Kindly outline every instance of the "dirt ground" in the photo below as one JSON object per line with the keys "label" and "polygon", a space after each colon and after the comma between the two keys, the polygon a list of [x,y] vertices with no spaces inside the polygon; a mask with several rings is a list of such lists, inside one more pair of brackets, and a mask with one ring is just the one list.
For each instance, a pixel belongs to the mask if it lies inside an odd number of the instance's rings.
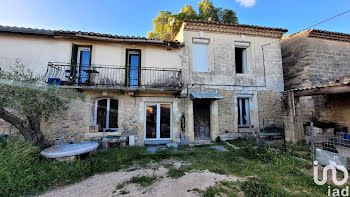
{"label": "dirt ground", "polygon": [[[167,176],[168,169],[167,169],[160,165],[160,166],[153,168],[142,169],[131,171],[126,170],[122,171],[98,175],[96,175],[88,179],[78,183],[49,191],[42,195],[41,197],[64,197],[89,196],[93,197],[116,196],[162,196],[173,197],[177,196],[181,197],[188,196],[200,196],[199,190],[205,191],[208,187],[212,186],[221,181],[232,181],[234,182],[240,180],[238,177],[232,176],[221,175],[207,171],[193,172],[186,173],[185,175],[177,179],[174,179]],[[154,175],[158,177],[155,183],[148,187],[143,188],[139,185],[133,184],[128,184],[122,189],[118,190],[116,186],[129,180],[135,176],[152,176]],[[172,163],[176,169],[182,166],[181,162],[172,161],[167,161]],[[129,192],[128,194],[120,194],[121,190]]]}

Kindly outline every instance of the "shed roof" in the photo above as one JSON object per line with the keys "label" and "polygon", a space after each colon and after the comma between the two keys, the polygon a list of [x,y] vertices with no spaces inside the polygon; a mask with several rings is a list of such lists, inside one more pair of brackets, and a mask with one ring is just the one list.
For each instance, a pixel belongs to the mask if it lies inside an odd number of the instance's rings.
{"label": "shed roof", "polygon": [[295,97],[308,96],[316,95],[335,94],[346,93],[350,93],[350,76],[344,76],[343,75],[342,80],[338,80],[326,82],[318,85],[300,88],[297,88],[284,91],[283,93],[291,93],[293,92]]}
{"label": "shed roof", "polygon": [[193,101],[193,99],[223,99],[223,97],[218,94],[214,92],[192,92],[190,93],[190,97]]}

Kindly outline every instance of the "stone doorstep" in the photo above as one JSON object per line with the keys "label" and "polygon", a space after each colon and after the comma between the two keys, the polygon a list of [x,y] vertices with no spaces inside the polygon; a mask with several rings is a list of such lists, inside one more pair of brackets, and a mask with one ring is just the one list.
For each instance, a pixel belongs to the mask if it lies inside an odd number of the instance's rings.
{"label": "stone doorstep", "polygon": [[238,138],[242,138],[251,137],[253,136],[251,132],[240,132],[242,133],[237,133],[227,134],[219,135],[219,136],[222,141],[233,140],[237,139]]}
{"label": "stone doorstep", "polygon": [[85,138],[90,138],[103,137],[103,135],[107,136],[108,135],[120,135],[123,133],[119,132],[99,132],[95,133],[86,133],[84,134]]}

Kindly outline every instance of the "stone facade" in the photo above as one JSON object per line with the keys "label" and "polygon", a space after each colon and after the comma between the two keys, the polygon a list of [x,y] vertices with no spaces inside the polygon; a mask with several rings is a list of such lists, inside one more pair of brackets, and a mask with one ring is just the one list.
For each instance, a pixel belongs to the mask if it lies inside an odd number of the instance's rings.
{"label": "stone facade", "polygon": [[[38,46],[44,46],[51,49],[43,53],[38,64],[46,66],[49,61],[59,61],[68,62],[71,55],[70,47],[73,43],[83,45],[92,45],[92,63],[97,65],[101,63],[111,65],[125,65],[125,50],[129,48],[141,50],[141,67],[158,67],[182,69],[181,76],[182,88],[177,92],[167,92],[160,89],[154,91],[131,89],[121,91],[110,88],[82,88],[86,95],[85,101],[77,100],[70,104],[67,111],[61,112],[42,123],[42,129],[46,138],[53,143],[61,138],[65,141],[79,141],[93,138],[97,139],[102,137],[103,133],[95,133],[89,132],[89,128],[94,122],[96,100],[104,98],[108,98],[118,100],[118,131],[111,133],[124,136],[135,135],[136,144],[141,145],[146,143],[145,136],[145,108],[147,103],[167,103],[172,105],[172,130],[171,142],[180,142],[181,137],[186,136],[190,142],[195,141],[194,134],[194,124],[193,101],[190,97],[191,92],[214,92],[224,98],[217,100],[210,98],[210,139],[213,140],[221,134],[232,134],[251,132],[249,128],[239,128],[238,123],[238,98],[245,98],[249,100],[249,111],[252,127],[256,132],[262,128],[264,120],[272,121],[277,126],[282,126],[281,107],[280,103],[282,90],[284,89],[280,37],[287,30],[244,25],[228,25],[212,23],[187,21],[183,25],[177,38],[182,44],[176,45],[185,47],[178,49],[166,48],[159,46],[124,43],[109,43],[109,42],[67,39],[55,40],[47,37],[41,38],[33,36],[19,35],[14,36],[10,33],[4,35],[0,35],[0,39],[7,43],[13,43],[21,45],[26,42],[32,51],[16,51],[15,47],[6,49],[2,55],[7,57],[16,52],[23,59],[24,63],[33,61],[28,54],[34,53]],[[210,40],[208,48],[208,72],[193,72],[192,57],[192,38],[204,38]],[[248,43],[247,52],[247,62],[248,74],[236,73],[235,56],[235,42]],[[51,51],[62,51],[62,54],[54,54],[60,59],[54,60]],[[182,122],[183,116],[185,121],[183,126]],[[44,67],[37,70],[45,70]]]}

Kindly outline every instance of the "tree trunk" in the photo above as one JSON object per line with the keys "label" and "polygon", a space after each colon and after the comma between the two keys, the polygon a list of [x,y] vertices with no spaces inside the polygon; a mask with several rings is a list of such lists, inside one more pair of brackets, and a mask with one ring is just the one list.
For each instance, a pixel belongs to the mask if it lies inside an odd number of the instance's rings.
{"label": "tree trunk", "polygon": [[25,122],[21,119],[14,115],[8,111],[2,108],[0,108],[0,118],[4,120],[12,125],[17,128],[24,137],[24,139],[42,148],[44,147],[44,137],[40,129],[40,118],[35,116],[28,116],[29,126],[25,126]]}

